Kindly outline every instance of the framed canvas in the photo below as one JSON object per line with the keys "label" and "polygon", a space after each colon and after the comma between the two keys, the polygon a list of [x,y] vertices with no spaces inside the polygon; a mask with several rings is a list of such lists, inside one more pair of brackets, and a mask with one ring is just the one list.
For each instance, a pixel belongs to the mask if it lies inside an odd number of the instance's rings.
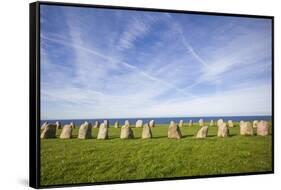
{"label": "framed canvas", "polygon": [[172,10],[46,2],[35,2],[30,4],[30,186],[36,188],[137,182],[259,174],[274,173],[274,49],[274,18],[270,16]]}

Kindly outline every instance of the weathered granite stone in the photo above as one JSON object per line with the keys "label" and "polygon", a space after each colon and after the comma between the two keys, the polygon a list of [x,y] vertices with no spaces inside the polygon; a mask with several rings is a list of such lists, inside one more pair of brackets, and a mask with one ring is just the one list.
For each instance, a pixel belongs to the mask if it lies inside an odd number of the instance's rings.
{"label": "weathered granite stone", "polygon": [[254,120],[253,123],[253,128],[257,128],[259,121],[258,120]]}
{"label": "weathered granite stone", "polygon": [[100,124],[100,122],[99,121],[95,121],[95,123],[93,127],[94,128],[99,128]]}
{"label": "weathered granite stone", "polygon": [[229,130],[226,124],[227,123],[222,122],[224,123],[221,123],[219,122],[218,130],[217,135],[219,137],[228,137],[229,135]]}
{"label": "weathered granite stone", "polygon": [[253,135],[254,132],[253,129],[251,122],[242,122],[240,126],[240,135]]}
{"label": "weathered granite stone", "polygon": [[63,129],[62,127],[62,133],[61,131],[60,138],[63,139],[68,139],[72,138],[72,132],[74,128],[74,124],[72,123],[73,124],[68,124],[64,125]]}
{"label": "weathered granite stone", "polygon": [[214,121],[212,119],[210,122],[210,127],[213,127],[214,125]]}
{"label": "weathered granite stone", "polygon": [[123,125],[121,128],[121,132],[120,137],[122,139],[130,139],[134,138],[133,130],[132,130],[128,124],[127,125]]}
{"label": "weathered granite stone", "polygon": [[151,127],[155,127],[155,121],[154,120],[150,120],[149,125]]}
{"label": "weathered granite stone", "polygon": [[104,120],[103,124],[104,124],[105,127],[109,128],[110,126],[110,124],[108,120]]}
{"label": "weathered granite stone", "polygon": [[41,127],[41,130],[44,130],[45,128],[48,123],[49,122],[44,122]]}
{"label": "weathered granite stone", "polygon": [[88,139],[92,138],[92,125],[90,123],[86,122],[82,124],[79,129],[78,136],[79,139]]}
{"label": "weathered granite stone", "polygon": [[173,121],[172,122],[171,120],[170,125],[168,129],[168,138],[175,139],[180,139],[182,136],[179,126]]}
{"label": "weathered granite stone", "polygon": [[204,123],[204,120],[203,119],[199,119],[199,121],[198,122],[200,127],[203,127]]}
{"label": "weathered granite stone", "polygon": [[198,132],[197,133],[196,138],[206,138],[208,133],[208,126],[203,126],[205,127],[200,128]]}
{"label": "weathered granite stone", "polygon": [[219,126],[223,123],[224,123],[223,119],[219,119],[217,122],[217,126]]}
{"label": "weathered granite stone", "polygon": [[73,129],[77,128],[76,127],[74,122],[71,122],[70,124],[72,128]]}
{"label": "weathered granite stone", "polygon": [[125,125],[129,125],[130,126],[129,120],[125,120],[124,126]]}
{"label": "weathered granite stone", "polygon": [[242,119],[239,124],[240,127],[244,122]]}
{"label": "weathered granite stone", "polygon": [[114,125],[115,128],[119,128],[119,122],[117,120]]}
{"label": "weathered granite stone", "polygon": [[230,128],[234,127],[234,124],[232,120],[228,120],[228,127],[232,127]]}
{"label": "weathered granite stone", "polygon": [[183,127],[184,125],[184,124],[183,120],[180,120],[179,123],[179,127]]}
{"label": "weathered granite stone", "polygon": [[189,122],[189,127],[192,127],[193,125],[193,121],[191,119]]}
{"label": "weathered granite stone", "polygon": [[267,121],[261,120],[263,121],[258,122],[257,129],[257,135],[261,136],[265,136],[269,135],[269,123]]}
{"label": "weathered granite stone", "polygon": [[58,129],[56,130],[61,129],[61,123],[59,121],[55,121],[57,122],[55,123],[56,125],[56,129]]}
{"label": "weathered granite stone", "polygon": [[106,122],[105,122],[101,124],[99,128],[97,139],[103,139],[101,140],[108,139],[108,126]]}
{"label": "weathered granite stone", "polygon": [[137,119],[136,124],[137,129],[139,127],[143,127],[143,121],[142,120],[138,120]]}
{"label": "weathered granite stone", "polygon": [[142,135],[142,139],[147,139],[152,138],[152,134],[151,129],[148,125],[147,123],[143,126]]}
{"label": "weathered granite stone", "polygon": [[45,124],[45,125],[40,137],[42,139],[52,138],[56,138],[56,127],[58,127],[54,124]]}

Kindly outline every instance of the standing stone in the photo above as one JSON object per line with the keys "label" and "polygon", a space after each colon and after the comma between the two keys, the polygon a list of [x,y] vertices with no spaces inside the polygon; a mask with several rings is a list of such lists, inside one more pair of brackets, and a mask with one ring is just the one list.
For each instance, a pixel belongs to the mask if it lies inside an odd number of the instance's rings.
{"label": "standing stone", "polygon": [[70,124],[73,130],[74,129],[76,128],[76,127],[74,123],[75,122],[71,122]]}
{"label": "standing stone", "polygon": [[149,125],[149,127],[155,127],[155,121],[154,120],[150,120]]}
{"label": "standing stone", "polygon": [[[105,122],[101,124],[99,128],[97,139],[103,139],[101,140],[108,139],[108,125],[107,124],[109,123]],[[105,119],[104,121],[106,121]]]}
{"label": "standing stone", "polygon": [[119,122],[117,121],[115,121],[114,127],[117,128],[119,128]]}
{"label": "standing stone", "polygon": [[45,125],[40,137],[42,139],[52,138],[56,138],[56,127],[58,127],[54,124],[47,124]]}
{"label": "standing stone", "polygon": [[148,125],[147,123],[143,126],[142,135],[142,139],[147,139],[152,138],[152,134],[151,129]]}
{"label": "standing stone", "polygon": [[219,119],[217,122],[217,126],[219,127],[222,123],[224,123],[223,119]]}
{"label": "standing stone", "polygon": [[129,125],[130,126],[129,120],[125,120],[124,126],[125,125]]}
{"label": "standing stone", "polygon": [[198,122],[200,127],[203,127],[204,123],[204,120],[203,119],[199,119],[199,121]]}
{"label": "standing stone", "polygon": [[179,123],[179,127],[183,127],[184,125],[184,124],[183,120],[180,120]]}
{"label": "standing stone", "polygon": [[240,127],[244,122],[242,119],[239,124]]}
{"label": "standing stone", "polygon": [[189,122],[189,127],[192,127],[193,123],[193,121],[191,119]]}
{"label": "standing stone", "polygon": [[240,126],[240,135],[253,135],[253,128],[251,122],[242,122]]}
{"label": "standing stone", "polygon": [[105,127],[109,128],[110,126],[110,124],[108,120],[104,120],[103,124],[104,124]]}
{"label": "standing stone", "polygon": [[229,130],[226,124],[227,123],[222,122],[224,123],[220,123],[219,127],[218,125],[218,129],[217,136],[220,137],[228,137],[229,135]]}
{"label": "standing stone", "polygon": [[71,122],[70,124],[73,129],[75,129],[76,128],[75,123]]}
{"label": "standing stone", "polygon": [[95,121],[95,123],[93,127],[95,128],[99,128],[100,124],[100,122],[99,121]]}
{"label": "standing stone", "polygon": [[258,120],[254,120],[253,123],[253,128],[257,128],[259,121]]}
{"label": "standing stone", "polygon": [[74,124],[72,123],[73,124],[68,124],[64,125],[63,129],[62,127],[62,133],[61,131],[60,138],[63,139],[70,139],[72,136],[72,132],[74,128]]}
{"label": "standing stone", "polygon": [[143,127],[143,121],[141,120],[137,120],[136,123],[136,127]]}
{"label": "standing stone", "polygon": [[214,125],[214,121],[212,119],[210,122],[210,127],[213,127]]}
{"label": "standing stone", "polygon": [[78,136],[79,139],[88,139],[92,138],[92,125],[90,123],[86,122],[82,124],[79,129]]}
{"label": "standing stone", "polygon": [[178,125],[173,121],[172,122],[171,120],[170,125],[168,129],[168,138],[175,139],[180,139],[182,137],[180,129]]}
{"label": "standing stone", "polygon": [[57,131],[59,129],[61,129],[61,123],[58,121],[56,121],[56,127]]}
{"label": "standing stone", "polygon": [[232,127],[230,128],[234,127],[233,121],[232,120],[228,120],[228,127]]}
{"label": "standing stone", "polygon": [[265,136],[269,135],[269,123],[267,121],[261,120],[263,121],[258,122],[257,129],[257,135],[261,136]]}
{"label": "standing stone", "polygon": [[127,125],[123,125],[121,128],[121,132],[120,137],[122,139],[133,139],[134,137],[133,131],[128,124]]}
{"label": "standing stone", "polygon": [[208,126],[203,126],[205,127],[200,128],[198,132],[197,133],[196,138],[206,138],[208,133]]}
{"label": "standing stone", "polygon": [[46,129],[45,128],[48,124],[47,120],[46,122],[43,123],[41,127],[42,130]]}

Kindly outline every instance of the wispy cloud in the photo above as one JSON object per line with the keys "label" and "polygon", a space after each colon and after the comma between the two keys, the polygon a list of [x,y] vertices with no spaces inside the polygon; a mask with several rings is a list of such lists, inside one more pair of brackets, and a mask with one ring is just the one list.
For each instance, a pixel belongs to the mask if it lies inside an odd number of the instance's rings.
{"label": "wispy cloud", "polygon": [[261,86],[242,88],[244,89],[235,89],[224,92],[219,94],[215,94],[208,96],[199,98],[191,101],[186,99],[185,100],[175,101],[171,103],[164,103],[153,107],[149,110],[149,114],[156,116],[159,114],[164,115],[168,114],[174,116],[219,116],[248,115],[264,115],[271,114],[271,106],[268,101],[271,101],[271,94],[269,93],[264,94],[264,92],[270,92],[271,90],[270,86],[266,85],[261,85]]}
{"label": "wispy cloud", "polygon": [[[121,67],[125,67],[151,81],[159,83],[159,85],[168,87],[169,88],[173,89],[182,94],[182,95],[196,97],[190,93],[187,93],[182,90],[178,87],[168,82],[155,77],[149,74],[135,66],[122,61],[115,60],[108,55],[108,56],[94,50],[84,47],[82,46],[84,45],[74,45],[78,43],[78,44],[80,43],[76,41],[73,43],[68,43],[67,41],[60,39],[50,38],[43,36],[42,35],[42,39],[48,40],[53,42],[58,43],[65,46],[69,46],[75,48],[76,51],[75,52],[79,54],[84,54],[80,51],[85,52],[97,56],[107,61],[107,63],[116,65],[116,64]],[[84,60],[85,55],[84,57],[83,55],[78,57],[79,60]],[[86,63],[82,63],[80,66],[82,69],[83,70],[85,69],[83,64],[85,64]]]}
{"label": "wispy cloud", "polygon": [[119,41],[117,45],[117,48],[121,50],[125,50],[129,49],[133,47],[136,40],[140,37],[146,34],[149,30],[149,23],[146,22],[146,23],[139,19],[135,17],[133,17],[129,22],[127,26],[122,33],[120,37]]}
{"label": "wispy cloud", "polygon": [[[271,102],[270,86],[271,74],[270,50],[268,51],[270,28],[266,21],[248,20],[219,19],[206,17],[202,18],[195,15],[180,15],[176,14],[132,12],[128,11],[88,9],[85,15],[85,9],[75,8],[63,9],[47,6],[43,6],[44,11],[49,11],[53,14],[43,14],[41,49],[42,74],[41,107],[42,118],[49,119],[78,118],[133,117],[203,115],[221,115],[270,114]],[[211,31],[216,27],[216,32]]]}

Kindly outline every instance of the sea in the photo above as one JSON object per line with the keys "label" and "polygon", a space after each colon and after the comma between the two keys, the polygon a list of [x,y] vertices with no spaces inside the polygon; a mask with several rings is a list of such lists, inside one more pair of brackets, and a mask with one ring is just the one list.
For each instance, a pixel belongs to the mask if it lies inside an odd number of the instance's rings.
{"label": "sea", "polygon": [[197,117],[167,117],[139,118],[113,118],[109,119],[105,118],[99,119],[67,119],[45,120],[41,120],[41,124],[40,126],[45,122],[51,123],[55,123],[56,121],[60,121],[62,125],[67,124],[71,123],[69,122],[74,122],[76,126],[79,126],[86,121],[92,123],[96,122],[94,121],[98,121],[101,123],[106,119],[108,120],[110,124],[114,124],[117,120],[121,125],[124,124],[125,120],[129,120],[130,125],[131,124],[135,124],[137,120],[141,119],[144,123],[148,123],[149,121],[153,119],[155,121],[156,125],[159,124],[169,124],[171,120],[172,121],[178,122],[182,119],[184,122],[188,122],[191,120],[194,122],[198,122],[198,120],[202,118],[204,121],[208,122],[212,120],[217,121],[218,119],[222,119],[226,121],[231,120],[234,122],[240,122],[241,120],[245,121],[262,120],[272,121],[272,116],[265,115],[263,116],[217,116]]}

